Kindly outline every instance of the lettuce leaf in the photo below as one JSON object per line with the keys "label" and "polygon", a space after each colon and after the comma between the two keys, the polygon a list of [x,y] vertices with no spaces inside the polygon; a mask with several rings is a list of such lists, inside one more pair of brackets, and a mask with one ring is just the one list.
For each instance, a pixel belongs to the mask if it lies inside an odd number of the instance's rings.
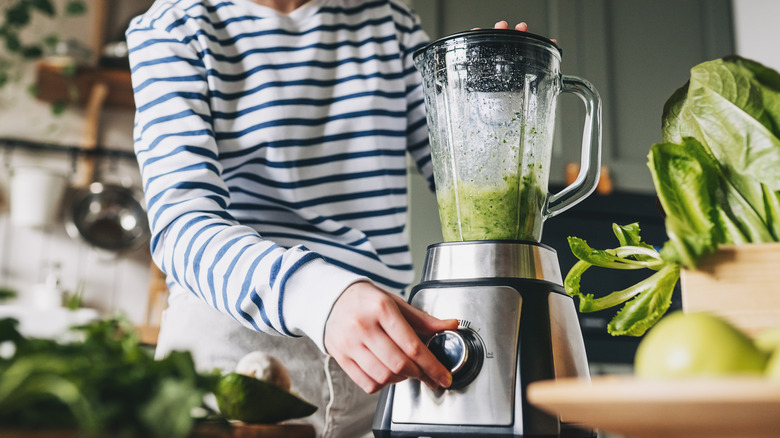
{"label": "lettuce leaf", "polygon": [[[765,231],[759,232],[750,225],[734,228],[735,234],[714,235],[716,243],[756,243],[780,240],[780,217],[774,203],[780,193],[780,74],[756,62],[734,56],[698,64],[692,69],[690,81],[671,96],[665,105],[662,122],[662,132],[666,143],[686,144],[685,137],[693,137],[713,157],[719,172],[717,176],[726,180],[733,189],[724,192],[727,197],[718,199],[712,205],[738,214],[753,209],[764,225]],[[664,175],[652,174],[656,185],[665,183]],[[690,269],[696,264],[686,264]]]}
{"label": "lettuce leaf", "polygon": [[715,159],[697,139],[684,138],[680,144],[664,143],[653,145],[649,156],[649,164],[658,197],[666,215],[666,231],[669,239],[662,253],[667,261],[679,263],[690,269],[694,269],[698,260],[715,251],[720,244],[736,244],[775,241],[774,237],[760,211],[766,211],[763,198],[760,194],[757,199],[762,207],[758,209],[732,184]]}
{"label": "lettuce leaf", "polygon": [[[594,312],[626,303],[607,326],[608,332],[613,335],[625,335],[640,336],[666,313],[671,303],[671,298],[680,274],[679,265],[666,262],[652,246],[642,241],[638,222],[623,226],[613,223],[613,231],[620,244],[617,248],[605,250],[592,249],[585,240],[569,236],[569,244],[573,253],[580,259],[569,272],[563,282],[566,293],[579,298],[579,312]],[[583,274],[593,266],[602,268],[623,269],[649,269],[657,271],[640,282],[629,287],[597,298],[592,293],[583,293],[580,289],[580,281]]]}
{"label": "lettuce leaf", "polygon": [[710,150],[722,166],[767,184],[772,190],[780,190],[780,174],[777,170],[780,163],[780,74],[753,61],[732,56],[699,64],[691,69],[691,79],[667,101],[662,118],[662,133],[665,141],[679,143],[685,137],[694,137]]}

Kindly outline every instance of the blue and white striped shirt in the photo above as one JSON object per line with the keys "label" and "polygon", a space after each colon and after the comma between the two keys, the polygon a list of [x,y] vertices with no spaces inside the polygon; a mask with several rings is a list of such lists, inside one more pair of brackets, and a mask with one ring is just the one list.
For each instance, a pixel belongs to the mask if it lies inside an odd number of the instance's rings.
{"label": "blue and white striped shirt", "polygon": [[287,16],[247,0],[158,0],[147,13],[134,20],[127,32],[136,105],[135,148],[142,176],[152,231],[152,258],[166,273],[171,294],[191,293],[243,324],[261,332],[291,336],[309,336],[323,349],[324,326],[333,303],[348,285],[366,277],[387,290],[401,291],[414,277],[405,229],[407,208],[406,152],[410,153],[425,178],[432,180],[422,92],[411,54],[428,41],[415,14],[400,0],[313,0]]}

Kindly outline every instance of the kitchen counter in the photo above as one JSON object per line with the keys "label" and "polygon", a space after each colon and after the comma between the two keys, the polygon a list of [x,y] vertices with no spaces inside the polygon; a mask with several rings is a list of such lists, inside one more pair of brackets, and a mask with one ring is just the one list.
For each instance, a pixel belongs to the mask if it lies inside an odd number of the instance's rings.
{"label": "kitchen counter", "polygon": [[[216,425],[200,425],[190,434],[188,438],[315,438],[315,431],[312,426],[299,424],[265,425],[236,424],[227,428]],[[78,432],[70,431],[44,430],[6,430],[0,429],[0,435],[4,438],[82,438]]]}

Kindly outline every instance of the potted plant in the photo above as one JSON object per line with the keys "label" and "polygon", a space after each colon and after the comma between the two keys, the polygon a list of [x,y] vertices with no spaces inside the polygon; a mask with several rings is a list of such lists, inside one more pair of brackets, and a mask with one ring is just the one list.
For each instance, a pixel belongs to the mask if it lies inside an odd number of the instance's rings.
{"label": "potted plant", "polygon": [[[612,225],[619,244],[617,248],[602,250],[593,249],[582,239],[569,237],[570,247],[579,260],[567,275],[565,287],[568,294],[579,297],[580,311],[593,311],[623,305],[608,326],[610,334],[640,336],[663,316],[669,308],[673,289],[682,276],[683,311],[710,311],[721,315],[751,335],[780,323],[780,285],[771,277],[780,266],[780,188],[780,73],[753,61],[732,56],[702,63],[692,68],[690,80],[670,97],[665,106],[662,119],[663,142],[651,146],[648,161],[657,195],[664,212],[668,240],[659,251],[641,240],[639,224]],[[649,269],[656,272],[629,288],[598,297],[579,290],[580,276],[592,266],[620,269]]]}
{"label": "potted plant", "polygon": [[[57,33],[52,33],[37,35],[23,35],[24,30],[31,25],[36,15],[52,18],[60,16],[67,17],[82,15],[86,12],[86,3],[82,0],[66,0],[61,8],[57,8],[52,0],[7,0],[1,2],[0,43],[4,49],[3,53],[0,57],[0,88],[19,79],[28,63],[56,53],[58,45],[63,43]],[[52,107],[55,114],[64,110],[65,102],[55,102]],[[75,66],[66,66],[63,71],[75,71]],[[30,93],[35,94],[35,90],[31,88]]]}

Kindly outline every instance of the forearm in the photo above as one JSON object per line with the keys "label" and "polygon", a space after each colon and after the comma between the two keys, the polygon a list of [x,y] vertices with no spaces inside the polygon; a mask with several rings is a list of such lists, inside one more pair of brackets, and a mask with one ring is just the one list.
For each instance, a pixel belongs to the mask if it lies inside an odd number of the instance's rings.
{"label": "forearm", "polygon": [[308,336],[324,351],[323,339],[325,322],[335,301],[349,285],[364,278],[325,262],[319,255],[300,246],[286,249],[260,237],[250,228],[239,225],[230,225],[214,219],[197,221],[189,218],[194,215],[185,215],[170,227],[160,246],[160,257],[167,273],[171,279],[212,306],[244,325],[257,331],[288,336]]}

